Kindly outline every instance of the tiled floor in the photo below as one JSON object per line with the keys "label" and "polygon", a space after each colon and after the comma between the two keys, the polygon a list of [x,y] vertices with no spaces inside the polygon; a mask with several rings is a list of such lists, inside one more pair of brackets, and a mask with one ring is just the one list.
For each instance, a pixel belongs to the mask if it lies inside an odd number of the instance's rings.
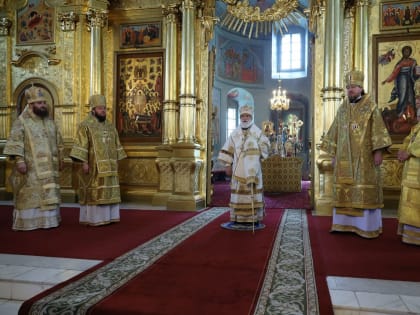
{"label": "tiled floor", "polygon": [[[18,255],[0,254],[0,315],[17,315],[20,307],[24,300],[26,300],[39,293],[84,271],[99,263],[99,260],[90,260],[59,258],[49,257]],[[123,203],[120,208],[130,209],[164,210],[165,207],[145,205],[130,203]],[[0,201],[0,205],[13,205],[12,201]],[[77,207],[80,205],[67,203],[62,205],[64,207]]]}
{"label": "tiled floor", "polygon": [[420,314],[420,283],[416,282],[396,281],[357,278],[339,277],[333,277],[329,276],[327,281],[335,315],[375,315],[390,314],[394,315],[401,314]]}
{"label": "tiled floor", "polygon": [[57,284],[69,279],[101,262],[98,260],[90,260],[46,257],[22,255],[0,254],[0,315],[14,315],[18,314],[18,310],[23,301]]}

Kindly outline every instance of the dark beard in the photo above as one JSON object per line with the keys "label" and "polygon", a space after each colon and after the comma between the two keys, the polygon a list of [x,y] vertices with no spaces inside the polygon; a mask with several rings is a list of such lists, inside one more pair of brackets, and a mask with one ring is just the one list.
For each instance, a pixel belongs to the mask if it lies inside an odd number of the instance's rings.
{"label": "dark beard", "polygon": [[44,118],[48,116],[49,114],[48,109],[46,108],[39,108],[33,107],[33,111],[35,115],[36,114],[39,117]]}
{"label": "dark beard", "polygon": [[105,116],[101,116],[97,115],[94,111],[93,114],[99,122],[104,122],[106,119],[106,114]]}
{"label": "dark beard", "polygon": [[352,97],[350,98],[349,96],[349,102],[352,103],[356,103],[363,97],[361,96],[355,96],[357,97]]}

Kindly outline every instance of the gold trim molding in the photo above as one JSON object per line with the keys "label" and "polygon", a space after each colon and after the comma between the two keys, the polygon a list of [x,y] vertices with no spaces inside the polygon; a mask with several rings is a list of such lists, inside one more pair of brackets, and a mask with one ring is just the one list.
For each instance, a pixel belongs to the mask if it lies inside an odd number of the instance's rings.
{"label": "gold trim molding", "polygon": [[52,58],[48,53],[37,51],[30,50],[26,50],[22,52],[21,52],[18,59],[14,60],[11,61],[11,64],[17,67],[21,67],[25,61],[26,59],[34,57],[39,57],[43,59],[47,62],[48,65],[56,65],[60,63],[62,59]]}
{"label": "gold trim molding", "polygon": [[11,20],[5,17],[1,17],[0,20],[0,36],[8,36],[10,32],[10,28],[12,24]]}

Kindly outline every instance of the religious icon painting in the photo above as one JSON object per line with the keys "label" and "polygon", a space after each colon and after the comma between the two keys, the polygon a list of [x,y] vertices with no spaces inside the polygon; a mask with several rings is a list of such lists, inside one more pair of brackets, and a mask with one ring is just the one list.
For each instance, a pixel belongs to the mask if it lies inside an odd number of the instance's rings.
{"label": "religious icon painting", "polygon": [[119,134],[123,141],[157,142],[161,142],[162,134],[162,116],[163,84],[164,66],[163,51],[150,51],[142,53],[118,53],[116,58],[117,76],[117,102],[116,123]]}
{"label": "religious icon painting", "polygon": [[401,29],[414,29],[420,27],[420,1],[403,1],[388,0],[380,2],[380,24],[379,26],[381,31],[385,31]]}
{"label": "religious icon painting", "polygon": [[47,44],[54,43],[55,16],[55,12],[54,8],[48,5],[45,0],[28,0],[26,6],[18,10],[17,11],[16,36],[16,44],[19,45]]}
{"label": "religious icon painting", "polygon": [[144,48],[157,46],[161,46],[162,42],[162,35],[161,22],[146,22],[144,23],[132,24],[128,24],[120,25],[119,34],[120,32],[120,49],[137,48]]}
{"label": "religious icon painting", "polygon": [[420,35],[414,33],[410,34],[403,34],[397,35],[373,35],[373,63],[374,67],[372,84],[374,98],[380,108],[386,126],[394,142],[397,143],[401,142],[410,131],[412,126],[417,123],[415,108],[415,90],[416,82],[420,80],[420,66],[417,61],[420,61]]}

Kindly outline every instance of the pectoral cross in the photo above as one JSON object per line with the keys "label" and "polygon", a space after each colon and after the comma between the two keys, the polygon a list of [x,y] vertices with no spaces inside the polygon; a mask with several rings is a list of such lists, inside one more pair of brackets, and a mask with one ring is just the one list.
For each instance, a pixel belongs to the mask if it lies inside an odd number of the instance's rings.
{"label": "pectoral cross", "polygon": [[352,122],[351,124],[351,128],[353,131],[357,131],[355,130],[359,129],[359,124],[355,122]]}
{"label": "pectoral cross", "polygon": [[106,131],[103,132],[102,142],[105,144],[107,143],[109,138],[108,136],[108,132]]}

